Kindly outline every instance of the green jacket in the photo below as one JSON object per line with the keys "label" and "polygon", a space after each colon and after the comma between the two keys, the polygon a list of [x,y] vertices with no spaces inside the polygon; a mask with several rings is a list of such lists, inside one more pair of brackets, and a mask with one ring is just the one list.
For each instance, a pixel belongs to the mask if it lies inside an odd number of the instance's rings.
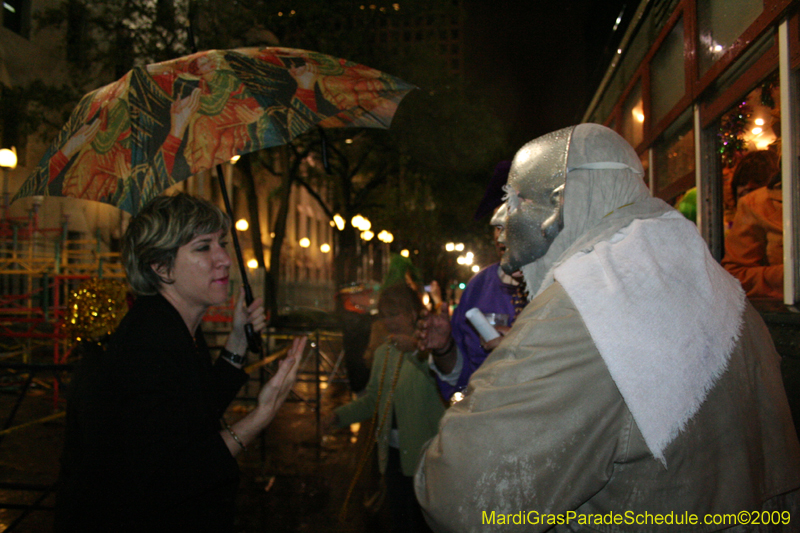
{"label": "green jacket", "polygon": [[[392,412],[386,409],[394,376],[398,366],[398,357],[403,357],[397,384],[392,399],[398,428],[401,464],[404,475],[413,476],[423,445],[437,433],[439,421],[446,409],[426,360],[420,361],[415,352],[402,353],[389,343],[384,343],[376,350],[370,378],[363,396],[354,401],[335,410],[339,420],[339,428],[356,422],[369,421],[374,413],[379,394],[381,404],[378,410],[378,420],[386,418],[377,438],[380,471],[384,474],[387,464]],[[386,368],[382,394],[379,390],[384,364]]]}

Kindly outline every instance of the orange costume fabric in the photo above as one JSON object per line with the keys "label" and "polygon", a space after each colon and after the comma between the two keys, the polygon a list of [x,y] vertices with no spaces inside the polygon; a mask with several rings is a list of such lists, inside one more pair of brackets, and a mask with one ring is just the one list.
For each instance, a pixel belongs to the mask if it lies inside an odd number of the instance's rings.
{"label": "orange costume fabric", "polygon": [[762,187],[744,196],[739,200],[733,224],[725,240],[725,256],[722,262],[723,267],[740,281],[749,298],[770,298],[783,299],[783,251],[782,190]]}

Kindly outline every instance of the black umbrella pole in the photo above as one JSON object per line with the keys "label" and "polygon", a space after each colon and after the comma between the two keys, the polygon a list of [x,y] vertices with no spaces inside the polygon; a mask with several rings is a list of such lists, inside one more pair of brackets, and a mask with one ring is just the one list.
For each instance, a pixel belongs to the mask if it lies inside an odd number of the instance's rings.
{"label": "black umbrella pole", "polygon": [[[233,220],[233,210],[228,196],[222,166],[217,164],[217,173],[220,187],[227,214],[231,220],[231,234],[237,260],[240,270],[243,286],[245,293],[246,304],[249,306],[254,300],[251,287],[248,280],[240,245]],[[262,351],[262,344],[260,335],[256,334],[251,324],[245,324],[245,331],[248,343],[248,349],[253,352],[260,355]]]}

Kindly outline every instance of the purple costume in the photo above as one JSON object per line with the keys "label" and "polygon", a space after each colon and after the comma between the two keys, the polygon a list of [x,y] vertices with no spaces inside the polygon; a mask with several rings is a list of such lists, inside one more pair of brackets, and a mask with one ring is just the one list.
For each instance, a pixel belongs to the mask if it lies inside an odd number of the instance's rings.
{"label": "purple costume", "polygon": [[483,362],[489,353],[481,347],[481,339],[477,332],[465,317],[466,312],[473,307],[477,307],[484,313],[500,313],[508,315],[509,319],[508,325],[511,326],[515,317],[515,308],[513,302],[513,297],[517,290],[516,286],[503,283],[498,275],[499,263],[495,263],[484,268],[470,280],[465,289],[451,319],[452,336],[463,359],[463,366],[456,384],[452,385],[436,377],[444,399],[449,400],[454,393],[465,388],[471,375]]}

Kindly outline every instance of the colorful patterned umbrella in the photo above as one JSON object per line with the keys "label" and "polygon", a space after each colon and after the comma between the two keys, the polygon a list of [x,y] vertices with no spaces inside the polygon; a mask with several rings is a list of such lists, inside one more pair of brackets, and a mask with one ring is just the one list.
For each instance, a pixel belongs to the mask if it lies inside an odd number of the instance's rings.
{"label": "colorful patterned umbrella", "polygon": [[35,195],[67,196],[108,203],[135,214],[147,201],[175,183],[231,159],[235,155],[284,144],[314,127],[365,127],[388,128],[398,104],[413,86],[399,79],[365,66],[315,52],[282,48],[251,48],[247,49],[205,51],[170,61],[134,68],[121,79],[84,96],[32,175],[24,183],[13,199]]}
{"label": "colorful patterned umbrella", "polygon": [[[414,87],[399,79],[365,66],[313,52],[283,48],[251,48],[225,51],[206,51],[170,61],[134,68],[121,79],[84,96],[32,175],[23,184],[12,201],[25,196],[66,196],[109,203],[133,214],[161,191],[201,171],[220,165],[237,155],[284,144],[312,128],[355,127],[388,128],[399,102]],[[248,304],[253,300],[235,230],[231,232]],[[260,339],[250,327],[247,331],[251,351],[260,352]],[[224,185],[220,188],[229,214],[231,210]],[[221,167],[217,174],[222,181]]]}

